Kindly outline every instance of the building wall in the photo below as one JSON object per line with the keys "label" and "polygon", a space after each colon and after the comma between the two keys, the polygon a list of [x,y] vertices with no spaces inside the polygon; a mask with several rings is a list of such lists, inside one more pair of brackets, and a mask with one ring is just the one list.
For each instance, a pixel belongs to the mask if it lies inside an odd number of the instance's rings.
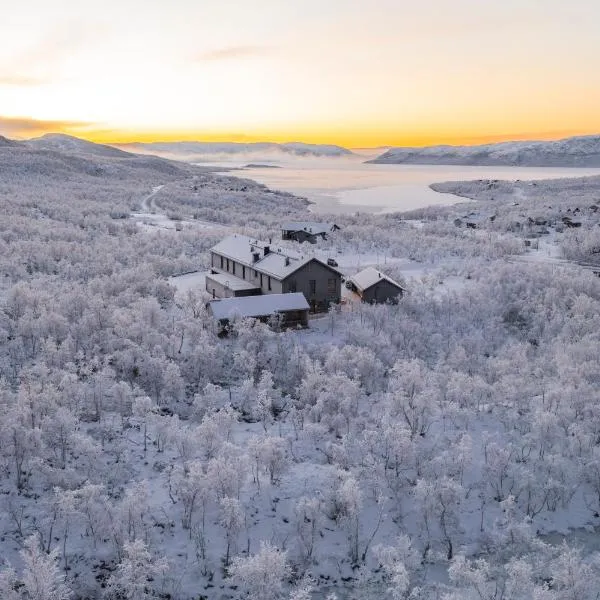
{"label": "building wall", "polygon": [[232,290],[221,283],[211,278],[210,274],[206,275],[205,284],[206,291],[214,298],[242,297],[249,296],[258,295],[261,293],[257,290]]}
{"label": "building wall", "polygon": [[[273,277],[263,273],[261,278],[261,272],[251,266],[247,266],[233,260],[223,257],[215,252],[211,252],[211,265],[213,269],[224,274],[229,273],[239,278],[249,282],[259,287],[264,294],[275,293],[283,293],[283,289],[282,282]],[[226,296],[216,296],[220,298]]]}
{"label": "building wall", "polygon": [[[308,327],[308,310],[298,310],[296,311],[284,311],[280,313],[282,318],[281,323],[281,328],[287,328]],[[229,321],[226,319],[220,321],[221,334],[226,334],[228,330]],[[273,323],[273,315],[266,315],[262,317],[257,317],[258,320],[264,323],[271,324]]]}
{"label": "building wall", "polygon": [[297,231],[282,231],[282,239],[287,240],[291,240],[296,241],[300,243],[307,242],[312,243],[316,243],[319,237],[326,240],[326,235],[323,233],[315,234],[302,230]]}
{"label": "building wall", "polygon": [[215,298],[227,298],[233,296],[232,291],[228,289],[223,285],[216,281],[211,279],[209,275],[206,275],[206,290],[209,294]]}
{"label": "building wall", "polygon": [[397,301],[402,295],[402,290],[383,278],[381,280],[363,292],[361,297],[364,302],[373,303],[383,303],[389,301]]}
{"label": "building wall", "polygon": [[303,231],[297,231],[292,234],[289,238],[301,243],[307,242],[315,244],[317,240],[317,237],[310,233]]}
{"label": "building wall", "polygon": [[[330,303],[339,303],[341,298],[341,275],[315,260],[312,260],[283,281],[282,293],[298,292],[302,292],[308,301],[312,311],[317,312],[327,311]],[[311,288],[311,281],[314,281],[314,294]]]}

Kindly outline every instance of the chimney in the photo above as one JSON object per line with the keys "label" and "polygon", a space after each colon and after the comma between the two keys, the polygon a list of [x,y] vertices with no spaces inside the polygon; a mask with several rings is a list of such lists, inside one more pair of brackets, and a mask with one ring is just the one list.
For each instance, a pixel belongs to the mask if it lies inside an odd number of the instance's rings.
{"label": "chimney", "polygon": [[261,255],[257,252],[253,252],[252,256],[253,258],[253,263],[257,262],[259,260],[260,256]]}
{"label": "chimney", "polygon": [[379,271],[378,276],[379,274],[379,278],[381,278],[381,274]]}
{"label": "chimney", "polygon": [[286,255],[285,260],[285,266],[289,266],[290,262],[289,256],[288,258]]}
{"label": "chimney", "polygon": [[264,249],[264,256],[267,256],[270,252],[270,246],[265,246]]}
{"label": "chimney", "polygon": [[269,244],[273,243],[272,242],[272,238],[269,238]]}

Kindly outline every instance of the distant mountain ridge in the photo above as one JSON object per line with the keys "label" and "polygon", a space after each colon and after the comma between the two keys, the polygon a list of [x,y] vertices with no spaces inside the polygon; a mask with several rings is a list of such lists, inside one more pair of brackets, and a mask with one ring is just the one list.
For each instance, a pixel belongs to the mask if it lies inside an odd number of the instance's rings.
{"label": "distant mountain ridge", "polygon": [[298,142],[281,143],[265,142],[242,143],[236,142],[154,142],[152,143],[139,143],[115,144],[119,148],[132,152],[156,153],[187,156],[206,156],[224,154],[234,156],[240,154],[263,154],[267,153],[282,154],[304,157],[329,157],[348,156],[354,154],[349,150],[338,145],[316,144],[310,144]]}
{"label": "distant mountain ridge", "polygon": [[472,146],[458,146],[442,145],[419,148],[415,147],[405,147],[391,148],[376,158],[367,162],[379,164],[414,164],[437,165],[488,166],[570,167],[600,167],[600,135],[592,135],[566,138],[558,141],[526,141],[504,142]]}
{"label": "distant mountain ridge", "polygon": [[120,158],[133,158],[133,154],[112,146],[92,142],[76,137],[64,134],[56,133],[49,133],[39,137],[26,140],[22,143],[28,147],[37,150],[49,150],[67,153],[84,154],[107,157]]}

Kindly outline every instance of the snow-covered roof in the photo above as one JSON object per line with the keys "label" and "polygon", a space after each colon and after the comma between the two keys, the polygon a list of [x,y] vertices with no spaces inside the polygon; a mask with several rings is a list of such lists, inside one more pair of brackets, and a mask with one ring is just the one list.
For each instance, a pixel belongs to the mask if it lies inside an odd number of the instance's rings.
{"label": "snow-covered roof", "polygon": [[308,310],[310,307],[304,295],[299,293],[275,294],[229,298],[210,302],[210,310],[215,318],[220,320],[231,319],[236,316],[243,317],[263,317],[282,312],[302,310]]}
{"label": "snow-covered roof", "polygon": [[310,234],[316,235],[331,232],[336,225],[333,223],[305,222],[288,222],[281,225],[281,229],[284,231],[292,231],[290,232],[304,231]]}
{"label": "snow-covered roof", "polygon": [[[275,243],[269,243],[238,234],[234,234],[227,237],[213,247],[211,251],[270,276],[278,280],[284,279],[312,260],[316,260],[325,265],[322,261],[313,257],[302,256],[282,248]],[[259,257],[255,262],[253,258],[253,253],[258,253]],[[265,250],[268,246],[269,252],[265,255]]]}
{"label": "snow-covered roof", "polygon": [[259,286],[256,285],[230,274],[214,273],[208,273],[205,279],[211,279],[231,290],[235,291],[239,291],[259,289]]}
{"label": "snow-covered roof", "polygon": [[350,279],[361,292],[371,287],[382,279],[387,281],[400,289],[404,290],[403,286],[386,275],[373,267],[369,267],[350,277]]}

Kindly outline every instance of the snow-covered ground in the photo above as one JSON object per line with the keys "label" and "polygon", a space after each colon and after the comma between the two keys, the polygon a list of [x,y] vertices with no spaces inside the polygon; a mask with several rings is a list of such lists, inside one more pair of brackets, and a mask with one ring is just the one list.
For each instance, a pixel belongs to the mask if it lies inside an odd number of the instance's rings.
{"label": "snow-covered ground", "polygon": [[[405,282],[409,292],[397,305],[365,305],[353,298],[339,310],[310,318],[309,329],[278,332],[260,323],[242,321],[223,339],[205,309],[202,291],[209,250],[227,229],[263,238],[278,237],[281,220],[309,218],[304,201],[259,185],[160,160],[114,157],[49,153],[16,144],[0,148],[0,280],[4,291],[0,304],[0,599],[33,598],[33,572],[66,586],[80,599],[135,597],[134,591],[174,600],[276,598],[402,599],[591,600],[600,588],[596,535],[600,512],[599,395],[600,279],[584,265],[599,264],[600,179],[530,182],[483,181],[441,184],[435,188],[470,198],[470,203],[387,215],[339,215],[340,230],[301,251],[336,260],[346,275],[372,265]],[[148,236],[127,216],[143,207],[173,220],[210,222],[215,228],[185,227],[175,235],[155,227]],[[581,552],[560,544],[582,544]]]}

